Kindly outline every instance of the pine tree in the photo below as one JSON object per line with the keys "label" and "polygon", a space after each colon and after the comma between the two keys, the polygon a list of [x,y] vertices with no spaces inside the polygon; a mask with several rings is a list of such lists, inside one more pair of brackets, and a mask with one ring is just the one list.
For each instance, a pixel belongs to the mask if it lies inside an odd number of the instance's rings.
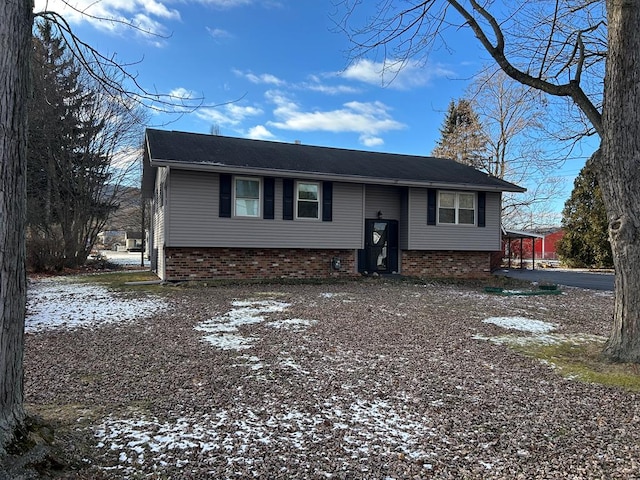
{"label": "pine tree", "polygon": [[469,101],[461,98],[457,103],[452,100],[449,105],[445,119],[440,130],[441,138],[432,152],[434,156],[452,159],[458,162],[480,168],[487,163],[484,160],[487,155],[487,138],[477,115]]}
{"label": "pine tree", "polygon": [[36,269],[60,269],[66,266],[74,267],[85,262],[96,236],[116,206],[117,186],[109,185],[113,175],[111,159],[120,138],[131,122],[122,104],[95,88],[76,60],[66,52],[63,42],[53,31],[50,23],[45,22],[37,25],[37,34],[33,39],[32,62],[33,94],[29,104],[29,136],[27,189],[28,203],[28,252],[30,265]]}
{"label": "pine tree", "polygon": [[573,267],[613,267],[612,252],[608,237],[608,222],[600,188],[595,173],[588,164],[580,172],[574,183],[574,188],[564,207],[562,223],[564,234],[556,246],[559,257],[566,264]]}

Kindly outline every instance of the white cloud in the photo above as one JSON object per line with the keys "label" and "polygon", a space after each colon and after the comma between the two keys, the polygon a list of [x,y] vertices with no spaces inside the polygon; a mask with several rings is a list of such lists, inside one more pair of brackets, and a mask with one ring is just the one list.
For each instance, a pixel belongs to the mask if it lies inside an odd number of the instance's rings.
{"label": "white cloud", "polygon": [[278,86],[282,86],[287,85],[285,81],[272,74],[267,73],[259,74],[255,74],[251,72],[245,72],[236,69],[232,71],[237,75],[246,79],[252,83],[257,84],[264,84]]}
{"label": "white cloud", "polygon": [[178,87],[170,91],[168,95],[173,99],[182,101],[197,100],[202,97],[195,92],[182,87]]}
{"label": "white cloud", "polygon": [[35,0],[34,12],[53,11],[63,16],[69,23],[74,24],[86,22],[92,24],[95,28],[115,32],[119,32],[131,27],[127,25],[133,25],[135,34],[158,45],[162,43],[158,36],[166,35],[167,30],[162,21],[181,19],[179,11],[168,7],[163,2],[155,0],[76,0],[66,2],[62,0]]}
{"label": "white cloud", "polygon": [[252,0],[196,0],[200,3],[219,8],[233,8],[251,4],[255,2]]}
{"label": "white cloud", "polygon": [[382,138],[378,137],[365,135],[361,135],[359,139],[361,143],[362,144],[368,147],[373,147],[380,146],[384,144],[384,140]]}
{"label": "white cloud", "polygon": [[[286,87],[302,91],[311,91],[321,93],[327,95],[352,94],[357,93],[361,90],[355,87],[347,85],[331,85],[324,82],[320,76],[316,75],[309,75],[308,80],[298,83],[287,82],[273,74],[268,73],[256,74],[252,72],[246,72],[234,68],[233,73],[240,77],[245,79],[252,83],[257,84],[269,85],[279,87]],[[325,75],[335,77],[334,73]]]}
{"label": "white cloud", "polygon": [[304,83],[300,85],[301,89],[313,91],[329,95],[349,94],[358,93],[359,90],[357,88],[345,85],[330,85],[319,83]]}
{"label": "white cloud", "polygon": [[245,119],[263,114],[263,111],[257,107],[251,106],[243,106],[235,104],[229,104],[219,107],[208,107],[197,109],[195,112],[196,116],[208,122],[211,122],[223,126],[239,126]]}
{"label": "white cloud", "polygon": [[158,17],[174,20],[180,20],[180,13],[176,10],[171,10],[161,3],[157,2],[153,0],[144,0],[141,4],[146,8],[147,12]]}
{"label": "white cloud", "polygon": [[342,77],[382,87],[385,86],[396,89],[408,89],[427,85],[433,78],[451,76],[455,73],[442,66],[436,66],[428,64],[424,64],[414,61],[403,61],[386,60],[383,62],[376,62],[366,59],[361,59],[348,67],[341,75]]}
{"label": "white cloud", "polygon": [[252,139],[261,140],[265,140],[276,139],[275,135],[268,130],[265,126],[261,125],[256,126],[251,128],[247,133],[247,137]]}
{"label": "white cloud", "polygon": [[389,112],[390,108],[381,102],[349,102],[344,104],[342,108],[327,111],[317,110],[306,112],[301,110],[300,106],[280,92],[271,91],[267,93],[267,99],[276,105],[273,113],[276,120],[268,122],[269,126],[280,129],[298,131],[324,131],[336,133],[351,132],[360,134],[360,141],[367,146],[379,145],[383,142],[379,135],[386,132],[405,128],[404,124],[393,119]]}
{"label": "white cloud", "polygon": [[226,30],[218,28],[213,28],[207,27],[206,29],[210,36],[218,40],[230,38],[234,37],[231,33]]}

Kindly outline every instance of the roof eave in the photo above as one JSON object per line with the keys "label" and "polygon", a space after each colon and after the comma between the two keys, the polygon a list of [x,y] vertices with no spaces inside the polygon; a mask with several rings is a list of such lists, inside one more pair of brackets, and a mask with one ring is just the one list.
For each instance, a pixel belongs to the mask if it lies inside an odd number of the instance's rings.
{"label": "roof eave", "polygon": [[267,176],[279,176],[287,178],[298,178],[302,177],[306,179],[356,183],[363,183],[412,187],[446,188],[498,192],[505,192],[524,193],[526,189],[513,184],[502,186],[495,186],[465,183],[410,180],[353,175],[342,175],[316,172],[249,167],[232,166],[221,164],[192,162],[185,164],[185,162],[151,158],[150,167],[167,167],[188,170],[227,173],[240,173],[244,175]]}

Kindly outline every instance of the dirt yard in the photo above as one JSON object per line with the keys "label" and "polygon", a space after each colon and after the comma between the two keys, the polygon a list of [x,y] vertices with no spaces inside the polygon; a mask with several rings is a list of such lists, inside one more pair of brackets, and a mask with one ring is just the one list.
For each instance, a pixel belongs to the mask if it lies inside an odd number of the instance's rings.
{"label": "dirt yard", "polygon": [[[59,442],[77,461],[62,478],[131,479],[291,479],[450,479],[640,478],[640,404],[637,393],[562,377],[553,364],[523,355],[504,343],[600,342],[609,332],[613,294],[565,288],[562,295],[503,296],[486,293],[479,286],[424,284],[373,279],[341,284],[154,287],[132,293],[108,293],[101,308],[99,291],[86,290],[77,296],[72,289],[31,297],[26,342],[26,400],[30,411],[56,424]],[[125,311],[106,309],[120,303]],[[44,309],[58,302],[62,310]],[[84,322],[70,318],[75,311]]]}

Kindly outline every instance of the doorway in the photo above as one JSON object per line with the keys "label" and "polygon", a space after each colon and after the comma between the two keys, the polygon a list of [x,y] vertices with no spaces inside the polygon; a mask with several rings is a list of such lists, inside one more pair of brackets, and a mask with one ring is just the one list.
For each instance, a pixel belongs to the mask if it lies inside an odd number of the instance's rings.
{"label": "doorway", "polygon": [[398,220],[369,219],[365,219],[365,236],[364,249],[359,252],[359,271],[361,272],[385,274],[398,272]]}

